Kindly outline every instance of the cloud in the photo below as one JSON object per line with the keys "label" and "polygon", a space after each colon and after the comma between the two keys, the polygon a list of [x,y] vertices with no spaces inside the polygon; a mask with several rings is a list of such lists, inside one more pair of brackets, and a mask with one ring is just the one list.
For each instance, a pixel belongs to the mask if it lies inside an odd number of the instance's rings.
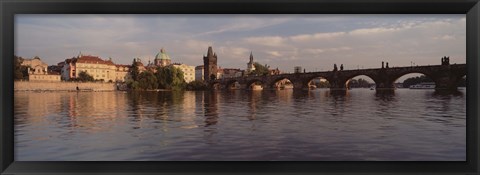
{"label": "cloud", "polygon": [[331,32],[329,33],[320,33],[310,34],[306,34],[291,36],[290,39],[295,42],[302,42],[312,40],[330,39],[333,39],[337,37],[343,36],[347,33],[343,32]]}
{"label": "cloud", "polygon": [[313,55],[323,53],[326,51],[324,49],[320,49],[316,48],[318,49],[304,49],[303,51],[306,53],[311,54],[315,54]]}
{"label": "cloud", "polygon": [[373,28],[357,29],[350,32],[349,33],[349,34],[354,35],[374,35],[384,33],[390,32],[394,32],[400,30],[399,28],[385,28],[382,27],[378,28]]}
{"label": "cloud", "polygon": [[241,17],[231,20],[228,24],[224,25],[222,25],[213,30],[197,34],[196,36],[199,36],[216,34],[228,32],[245,31],[249,31],[276,25],[283,23],[284,23],[290,20],[289,18],[280,18],[266,21],[258,18],[252,17]]}
{"label": "cloud", "polygon": [[279,36],[266,36],[264,37],[253,37],[245,38],[244,41],[250,44],[259,45],[270,46],[274,47],[285,46],[286,38]]}
{"label": "cloud", "polygon": [[281,57],[282,55],[280,52],[276,51],[266,51],[266,53],[274,57]]}
{"label": "cloud", "polygon": [[456,38],[454,36],[450,35],[445,35],[441,36],[437,36],[433,37],[433,39],[438,40],[447,40],[445,41],[449,40],[453,40]]}

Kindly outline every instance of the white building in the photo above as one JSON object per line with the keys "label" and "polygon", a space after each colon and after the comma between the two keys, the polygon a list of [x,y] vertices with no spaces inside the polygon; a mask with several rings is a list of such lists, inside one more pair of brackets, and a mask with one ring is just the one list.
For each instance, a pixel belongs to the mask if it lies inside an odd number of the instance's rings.
{"label": "white building", "polygon": [[31,81],[60,81],[61,77],[57,72],[53,72],[48,70],[48,65],[42,61],[41,61],[39,57],[36,57],[32,59],[24,59],[22,63],[20,64],[23,66],[27,66],[28,74],[28,80]]}
{"label": "white building", "polygon": [[187,83],[191,82],[195,80],[195,74],[196,74],[195,70],[195,66],[190,66],[185,64],[181,64],[175,63],[174,62],[173,67],[178,68],[184,73],[184,79],[186,83]]}

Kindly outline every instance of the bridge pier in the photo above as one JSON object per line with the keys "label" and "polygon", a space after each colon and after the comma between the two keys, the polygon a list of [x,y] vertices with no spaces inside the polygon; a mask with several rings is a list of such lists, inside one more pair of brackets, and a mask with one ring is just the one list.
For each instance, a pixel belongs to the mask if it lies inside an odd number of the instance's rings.
{"label": "bridge pier", "polygon": [[308,85],[308,81],[307,83],[305,83],[301,81],[294,81],[293,83],[292,81],[293,87],[294,89],[299,90],[307,90],[309,89]]}
{"label": "bridge pier", "polygon": [[458,91],[457,86],[458,81],[462,78],[460,78],[449,76],[443,76],[438,78],[435,81],[436,86],[435,87],[436,91],[443,92],[454,92]]}

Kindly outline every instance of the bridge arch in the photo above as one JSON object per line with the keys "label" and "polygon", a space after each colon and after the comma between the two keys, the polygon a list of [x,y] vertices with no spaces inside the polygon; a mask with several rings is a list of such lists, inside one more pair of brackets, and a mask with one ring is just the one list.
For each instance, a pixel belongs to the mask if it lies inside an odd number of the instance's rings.
{"label": "bridge arch", "polygon": [[291,79],[290,81],[290,78],[285,76],[281,76],[283,77],[276,78],[271,81],[267,83],[268,88],[278,89],[282,89],[293,88],[293,83]]}
{"label": "bridge arch", "polygon": [[377,84],[377,81],[373,77],[373,76],[365,74],[356,74],[354,75],[353,75],[346,77],[345,87],[349,89],[352,88],[368,88],[372,86],[373,83],[373,85]]}
{"label": "bridge arch", "polygon": [[309,77],[303,82],[302,83],[302,87],[307,88],[330,88],[331,86],[331,80],[329,77],[320,75],[316,75],[314,76]]}
{"label": "bridge arch", "polygon": [[228,89],[240,89],[240,82],[238,80],[234,79],[230,80],[228,80],[225,84],[225,88]]}
{"label": "bridge arch", "polygon": [[[424,82],[431,82],[435,83],[436,87],[438,85],[437,82],[436,78],[428,73],[417,71],[413,71],[411,72],[404,72],[393,77],[392,79],[393,87],[402,88],[408,88],[412,85],[419,84],[417,83]],[[402,87],[398,86],[395,86],[396,83],[402,83]]]}
{"label": "bridge arch", "polygon": [[[256,90],[260,90],[266,87],[266,83],[260,79],[253,79],[246,82],[246,87],[247,89]],[[259,85],[260,86],[255,86],[255,85]],[[260,89],[258,88],[262,88]]]}

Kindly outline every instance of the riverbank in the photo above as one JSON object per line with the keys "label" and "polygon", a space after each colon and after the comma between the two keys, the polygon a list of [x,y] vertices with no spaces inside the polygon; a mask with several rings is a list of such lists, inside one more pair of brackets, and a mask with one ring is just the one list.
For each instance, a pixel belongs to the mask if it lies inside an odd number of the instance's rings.
{"label": "riverbank", "polygon": [[117,88],[115,83],[95,82],[46,82],[24,81],[15,81],[14,84],[14,90],[17,91],[115,91]]}

